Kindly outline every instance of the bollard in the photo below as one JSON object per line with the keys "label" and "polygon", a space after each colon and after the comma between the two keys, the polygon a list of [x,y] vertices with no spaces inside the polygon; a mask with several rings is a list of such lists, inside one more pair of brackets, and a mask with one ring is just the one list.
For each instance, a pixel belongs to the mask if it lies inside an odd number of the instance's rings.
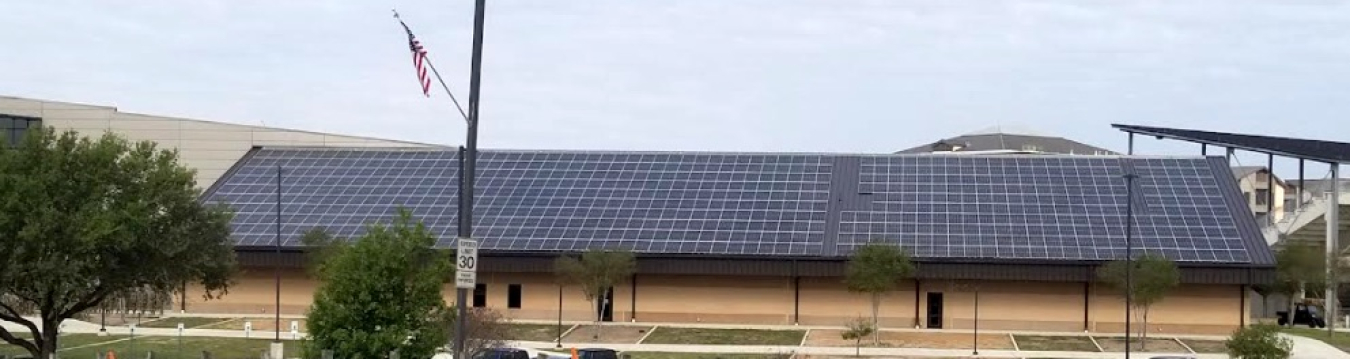
{"label": "bollard", "polygon": [[146,359],[154,359],[154,352],[152,351],[148,351],[146,354]]}

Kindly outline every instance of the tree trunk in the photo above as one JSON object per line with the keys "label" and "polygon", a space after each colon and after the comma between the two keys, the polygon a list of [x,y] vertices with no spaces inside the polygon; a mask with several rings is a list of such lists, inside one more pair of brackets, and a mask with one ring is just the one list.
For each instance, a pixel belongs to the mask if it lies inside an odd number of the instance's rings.
{"label": "tree trunk", "polygon": [[595,328],[593,332],[593,339],[599,339],[601,334],[602,316],[603,314],[601,304],[600,304],[602,299],[598,296],[595,296],[592,302],[593,306],[596,310],[595,317]]}
{"label": "tree trunk", "polygon": [[1145,306],[1141,308],[1142,310],[1142,322],[1143,324],[1141,328],[1141,340],[1140,342],[1141,346],[1141,350],[1147,350],[1148,330],[1148,316],[1149,306]]}
{"label": "tree trunk", "polygon": [[45,359],[51,359],[56,353],[58,345],[58,330],[60,320],[54,320],[47,318],[43,318],[42,321],[41,335],[43,339],[38,355],[34,358]]}
{"label": "tree trunk", "polygon": [[880,293],[872,293],[871,311],[873,332],[874,336],[874,346],[880,346],[880,341],[879,337],[880,331],[878,315],[880,299]]}

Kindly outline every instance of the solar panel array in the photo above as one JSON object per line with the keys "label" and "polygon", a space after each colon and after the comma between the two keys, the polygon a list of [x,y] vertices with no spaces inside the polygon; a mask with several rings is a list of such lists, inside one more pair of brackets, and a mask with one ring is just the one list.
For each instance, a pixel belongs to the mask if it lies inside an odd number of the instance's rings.
{"label": "solar panel array", "polygon": [[[842,211],[838,244],[851,249],[876,238],[899,243],[920,257],[1103,260],[1122,258],[1126,248],[1126,183],[1120,158],[1094,156],[1066,157],[879,156],[862,158],[860,192],[872,193],[869,209]],[[1131,161],[1137,175],[1134,248],[1181,261],[1250,262],[1232,213],[1207,161],[1200,159],[1149,159]]]}
{"label": "solar panel array", "polygon": [[[800,256],[842,256],[872,239],[902,244],[918,257],[1095,260],[1119,258],[1124,252],[1124,160],[1112,156],[935,156],[519,151],[483,151],[479,155],[474,234],[485,250],[576,251],[594,248],[620,248],[645,253]],[[275,244],[277,168],[281,168],[281,235],[284,246],[296,246],[303,231],[318,227],[344,238],[359,236],[370,223],[387,222],[399,206],[408,208],[439,237],[441,246],[451,246],[455,237],[457,162],[455,151],[436,150],[267,148],[254,151],[208,193],[205,201],[229,204],[238,212],[232,225],[238,246],[263,246]],[[1206,159],[1131,159],[1134,171],[1140,175],[1136,192],[1136,247],[1183,261],[1250,262],[1233,210],[1225,201],[1228,196]]]}

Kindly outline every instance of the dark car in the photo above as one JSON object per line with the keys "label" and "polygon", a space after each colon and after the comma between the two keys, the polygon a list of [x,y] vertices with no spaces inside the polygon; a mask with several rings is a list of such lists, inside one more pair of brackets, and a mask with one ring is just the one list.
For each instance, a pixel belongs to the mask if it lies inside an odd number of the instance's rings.
{"label": "dark car", "polygon": [[1288,311],[1277,311],[1278,318],[1277,323],[1282,326],[1285,325],[1306,325],[1312,328],[1325,328],[1326,324],[1325,320],[1317,307],[1304,304],[1296,304],[1295,311],[1291,323]]}
{"label": "dark car", "polygon": [[472,357],[475,359],[531,359],[530,355],[525,350],[513,348],[492,348],[480,352]]}
{"label": "dark car", "polygon": [[585,348],[577,350],[578,359],[618,359],[619,357],[615,350],[602,348]]}

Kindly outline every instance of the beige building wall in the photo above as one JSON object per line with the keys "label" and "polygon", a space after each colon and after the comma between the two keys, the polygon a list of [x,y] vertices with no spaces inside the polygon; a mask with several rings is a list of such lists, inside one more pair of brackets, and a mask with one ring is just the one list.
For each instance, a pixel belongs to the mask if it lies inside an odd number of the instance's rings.
{"label": "beige building wall", "polygon": [[134,141],[151,140],[163,147],[179,149],[182,164],[197,171],[197,185],[201,188],[209,187],[248,151],[255,146],[322,146],[345,147],[432,147],[436,145],[274,128],[120,112],[115,107],[90,105],[0,96],[0,114],[41,118],[43,125],[59,131],[74,130],[85,136],[96,137],[106,132],[112,132]]}
{"label": "beige building wall", "polygon": [[[1086,305],[1088,331],[1111,333],[1123,332],[1124,302],[1117,292],[1099,284],[1086,289],[1083,283],[1027,282],[973,282],[921,281],[918,304],[920,328],[928,328],[928,293],[943,293],[943,329],[967,330],[974,327],[975,288],[979,288],[979,325],[981,329],[1083,332]],[[614,289],[613,322],[635,321],[632,307],[636,304],[636,321],[732,324],[793,324],[794,296],[791,278],[767,277],[667,276],[638,276],[636,303],[632,299],[632,286],[624,285]],[[595,308],[576,287],[563,287],[561,292],[550,274],[517,274],[479,273],[479,283],[486,286],[485,305],[515,320],[552,322],[561,315],[564,321],[594,321]],[[1168,334],[1228,334],[1251,319],[1243,317],[1252,304],[1243,303],[1238,285],[1184,285],[1150,309],[1149,333]],[[801,278],[798,301],[802,325],[841,326],[854,318],[870,318],[870,301],[867,295],[848,292],[839,278]],[[189,288],[187,312],[260,315],[272,313],[275,297],[273,274],[269,268],[246,269],[225,297],[203,302],[199,288]],[[879,312],[883,328],[914,328],[914,281],[903,282],[897,291],[884,295]],[[296,269],[282,273],[282,315],[303,314],[311,302],[317,283]],[[508,309],[508,287],[513,284],[521,285],[521,307]],[[454,304],[454,287],[448,283],[443,293],[447,304]],[[562,310],[559,314],[559,295],[562,300]],[[1085,304],[1084,289],[1089,290]]]}
{"label": "beige building wall", "polygon": [[[871,299],[869,294],[849,292],[843,282],[843,278],[800,278],[800,325],[818,325],[841,326],[852,320],[859,318],[871,318]],[[915,326],[914,303],[914,281],[902,281],[895,291],[882,295],[878,311],[879,325],[884,328],[911,328]],[[789,300],[792,294],[788,292]]]}
{"label": "beige building wall", "polygon": [[1238,179],[1239,186],[1253,213],[1258,215],[1265,215],[1268,209],[1266,202],[1270,198],[1258,198],[1258,190],[1270,190],[1274,192],[1274,210],[1272,218],[1277,222],[1283,218],[1285,209],[1285,184],[1276,176],[1271,175],[1268,170],[1263,169]]}

